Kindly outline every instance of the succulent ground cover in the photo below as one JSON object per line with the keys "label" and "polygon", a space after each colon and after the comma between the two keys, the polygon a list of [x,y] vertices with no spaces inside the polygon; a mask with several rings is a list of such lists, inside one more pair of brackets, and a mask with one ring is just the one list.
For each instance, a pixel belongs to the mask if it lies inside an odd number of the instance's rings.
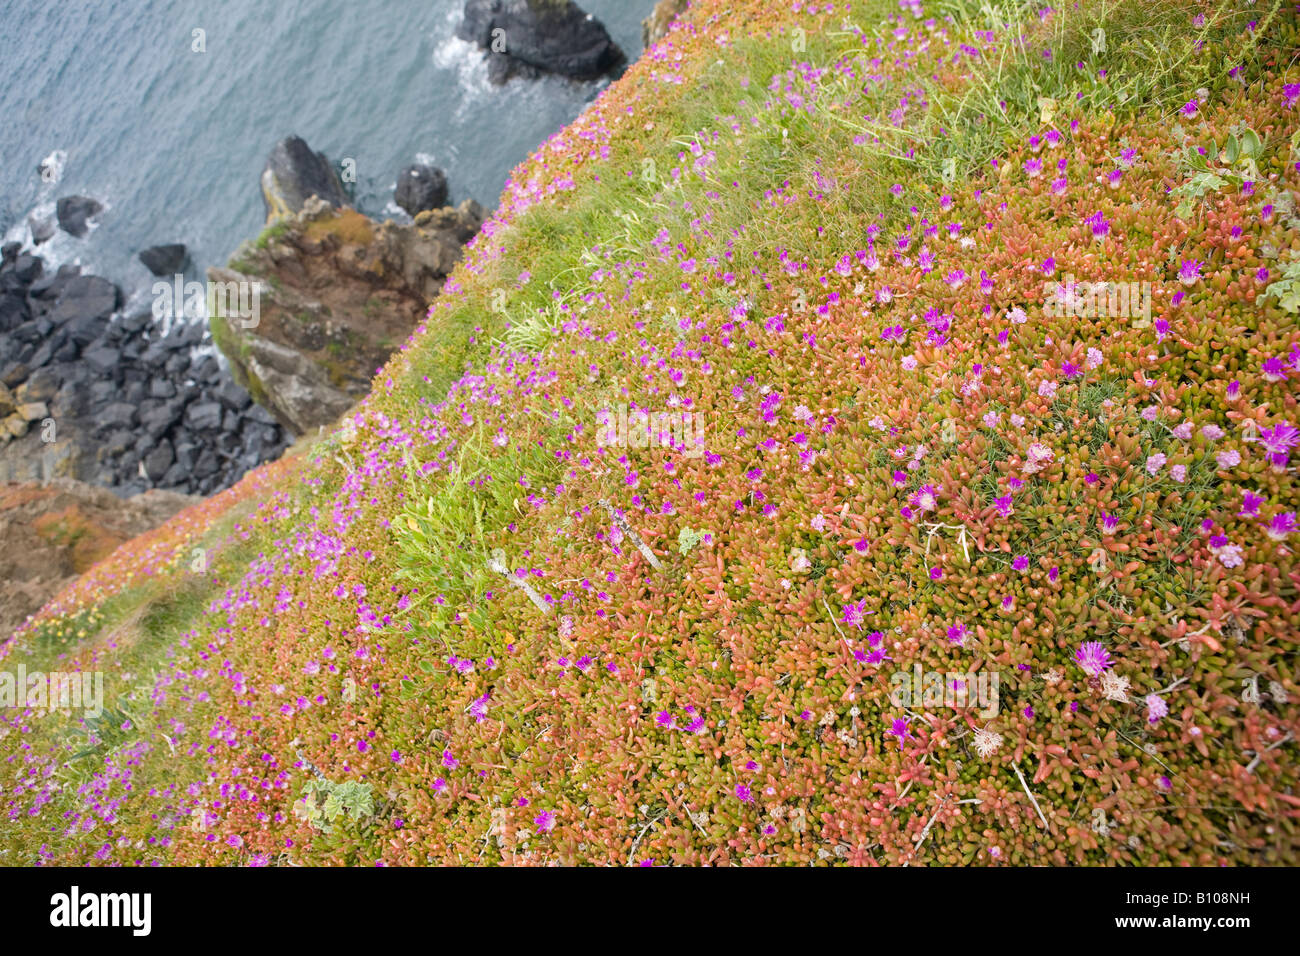
{"label": "succulent ground cover", "polygon": [[[115,553],[8,642],[4,664],[106,670],[114,709],[92,723],[71,712],[6,711],[0,731],[3,862],[161,864],[1272,864],[1297,862],[1296,645],[1300,629],[1295,476],[1300,372],[1300,73],[1296,8],[1280,3],[833,3],[697,0],[685,21],[521,168],[424,325],[377,376],[370,397],[329,436]],[[900,695],[900,674],[962,674],[997,691],[996,707],[941,686]],[[610,443],[641,410],[652,415],[653,440]]]}

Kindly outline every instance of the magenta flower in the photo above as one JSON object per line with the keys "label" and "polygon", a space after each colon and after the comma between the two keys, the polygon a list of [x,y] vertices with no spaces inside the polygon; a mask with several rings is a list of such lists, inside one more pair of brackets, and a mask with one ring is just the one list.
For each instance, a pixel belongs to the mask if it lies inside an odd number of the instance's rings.
{"label": "magenta flower", "polygon": [[1253,518],[1258,517],[1259,507],[1267,500],[1262,496],[1254,493],[1248,490],[1243,490],[1243,498],[1241,509],[1237,512],[1237,516],[1242,517]]}
{"label": "magenta flower", "polygon": [[1084,220],[1084,224],[1090,227],[1093,237],[1099,241],[1109,234],[1110,220],[1105,218],[1101,211],[1097,211],[1094,215],[1088,217]]}
{"label": "magenta flower", "polygon": [[864,598],[861,602],[843,605],[842,610],[843,615],[842,620],[844,624],[859,629],[863,628],[865,605],[866,601]]}
{"label": "magenta flower", "polygon": [[1298,444],[1300,444],[1300,431],[1285,421],[1270,429],[1258,429],[1259,440],[1270,454],[1286,454]]}
{"label": "magenta flower", "polygon": [[887,735],[897,737],[901,748],[904,742],[909,739],[915,739],[908,729],[909,718],[905,717],[901,717],[892,719],[891,729],[887,731]]}
{"label": "magenta flower", "polygon": [[1283,541],[1290,534],[1297,530],[1296,516],[1294,512],[1283,512],[1274,516],[1265,528],[1265,533],[1272,541]]}
{"label": "magenta flower", "polygon": [[534,819],[534,824],[536,825],[538,833],[547,833],[553,830],[556,824],[555,814],[551,811],[541,811]]}
{"label": "magenta flower", "polygon": [[1263,362],[1261,366],[1261,371],[1265,380],[1271,383],[1277,383],[1286,380],[1287,376],[1286,364],[1279,357],[1270,357]]}
{"label": "magenta flower", "polygon": [[937,508],[938,492],[934,485],[928,484],[918,489],[909,499],[909,505],[921,512],[933,511]]}
{"label": "magenta flower", "polygon": [[1191,286],[1197,283],[1201,277],[1201,271],[1204,264],[1202,260],[1189,259],[1187,260],[1182,260],[1178,275],[1179,280],[1183,285]]}
{"label": "magenta flower", "polygon": [[1075,662],[1087,673],[1092,677],[1096,677],[1113,665],[1109,653],[1101,643],[1095,641],[1082,643],[1074,655]]}

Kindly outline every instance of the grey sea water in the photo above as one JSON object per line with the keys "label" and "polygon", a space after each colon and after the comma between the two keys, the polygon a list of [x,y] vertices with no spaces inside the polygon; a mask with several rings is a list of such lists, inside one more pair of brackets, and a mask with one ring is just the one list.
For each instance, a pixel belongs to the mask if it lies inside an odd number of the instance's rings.
{"label": "grey sea water", "polygon": [[[138,293],[153,281],[135,254],[153,243],[185,242],[198,269],[224,262],[240,241],[258,234],[265,218],[257,180],[267,154],[277,139],[294,132],[334,161],[355,161],[357,205],[370,216],[403,218],[390,199],[399,167],[421,157],[446,169],[454,203],[471,196],[493,209],[511,169],[545,138],[576,117],[604,85],[549,78],[491,86],[479,52],[454,37],[463,0],[0,0],[0,233],[8,240],[29,238],[25,221],[33,210],[52,218],[58,196],[91,195],[107,207],[88,236],[80,241],[60,232],[38,249],[50,265],[73,261]],[[640,24],[655,0],[579,0],[581,7],[599,18],[633,61],[641,52]],[[37,166],[53,153],[62,166],[58,183],[43,182]]]}

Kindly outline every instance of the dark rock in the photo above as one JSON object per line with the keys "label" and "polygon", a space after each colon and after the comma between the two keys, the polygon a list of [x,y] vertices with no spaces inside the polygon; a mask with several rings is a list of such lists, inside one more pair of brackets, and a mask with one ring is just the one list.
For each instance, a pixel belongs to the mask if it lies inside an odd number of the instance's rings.
{"label": "dark rock", "polygon": [[[164,364],[164,368],[167,374],[173,378],[178,379],[190,368],[191,360],[191,356],[187,353],[182,352],[180,353],[174,353],[168,358]],[[147,360],[149,353],[146,353]]]}
{"label": "dark rock", "polygon": [[59,323],[82,317],[108,318],[122,303],[121,292],[115,285],[100,277],[75,275],[69,278],[61,287],[54,307],[48,316],[52,321]]}
{"label": "dark rock", "polygon": [[57,366],[47,366],[38,369],[30,375],[25,385],[25,397],[27,401],[38,402],[49,402],[56,396],[63,381],[62,370]]}
{"label": "dark rock", "polygon": [[442,170],[422,164],[406,166],[399,174],[394,196],[396,204],[413,217],[422,211],[440,208],[446,205],[448,197],[448,186],[446,176]]}
{"label": "dark rock", "polygon": [[40,368],[50,362],[53,358],[55,346],[52,342],[46,341],[38,347],[36,351],[30,358],[27,363],[31,369],[35,370]]}
{"label": "dark rock", "polygon": [[308,198],[314,195],[333,206],[340,207],[350,203],[335,170],[323,153],[313,152],[306,142],[297,136],[290,136],[276,144],[269,156],[261,178],[262,191],[268,222],[299,211]]}
{"label": "dark rock", "polygon": [[46,300],[57,299],[72,280],[80,275],[80,267],[73,264],[64,264],[52,275],[46,275],[32,284],[28,291],[29,296],[37,299]]}
{"label": "dark rock", "polygon": [[101,380],[92,383],[89,389],[89,400],[91,405],[95,406],[109,404],[117,394],[117,389],[114,382]]}
{"label": "dark rock", "polygon": [[80,196],[71,196],[58,199],[56,206],[56,214],[60,228],[77,238],[83,238],[88,230],[87,221],[96,216],[103,210],[102,204],[92,198]]}
{"label": "dark rock", "polygon": [[136,425],[137,415],[137,409],[135,405],[122,402],[115,402],[107,405],[96,414],[96,421],[98,429],[102,431],[116,428],[129,429]]}
{"label": "dark rock", "polygon": [[56,230],[56,226],[54,222],[48,219],[40,219],[33,214],[28,216],[28,224],[34,245],[39,245],[52,238]]}
{"label": "dark rock", "polygon": [[0,371],[0,383],[10,388],[14,388],[26,380],[30,372],[29,368],[20,361],[11,363]]}
{"label": "dark rock", "polygon": [[17,342],[31,345],[35,345],[41,341],[43,334],[38,321],[33,320],[15,328],[12,333],[12,339]]}
{"label": "dark rock", "polygon": [[205,448],[200,452],[194,465],[194,475],[200,479],[215,476],[219,469],[220,463],[215,452],[210,448]]}
{"label": "dark rock", "polygon": [[[127,429],[109,430],[100,447],[101,460],[109,458],[116,458],[127,452],[132,446],[135,439],[133,433]],[[113,426],[105,426],[107,430]]]}
{"label": "dark rock", "polygon": [[29,320],[31,316],[31,311],[26,300],[21,294],[15,293],[0,294],[0,332],[8,332]]}
{"label": "dark rock", "polygon": [[185,409],[185,403],[181,401],[171,401],[155,406],[142,408],[141,415],[141,426],[152,438],[157,439],[171,429],[173,425],[181,419]]}
{"label": "dark rock", "polygon": [[189,483],[191,472],[190,468],[179,463],[172,464],[158,482],[160,486],[167,488],[187,487]]}
{"label": "dark rock", "polygon": [[214,396],[228,408],[236,412],[246,410],[252,403],[252,399],[248,392],[233,381],[226,380],[214,389]]}
{"label": "dark rock", "polygon": [[192,430],[203,431],[210,431],[218,429],[222,426],[223,418],[223,408],[219,402],[200,402],[189,406],[186,411],[184,419],[185,425]]}
{"label": "dark rock", "polygon": [[627,57],[611,38],[603,25],[570,0],[468,0],[457,35],[487,51],[493,80],[498,82],[517,71],[513,68],[518,65],[578,79],[594,79],[622,67]]}
{"label": "dark rock", "polygon": [[29,286],[40,277],[43,271],[44,264],[42,259],[33,255],[21,255],[13,263],[12,272],[24,286]]}
{"label": "dark rock", "polygon": [[90,368],[101,376],[109,374],[116,369],[121,361],[121,355],[120,351],[101,344],[97,344],[82,355],[82,361]]}
{"label": "dark rock", "polygon": [[145,399],[147,392],[147,388],[143,381],[136,380],[127,382],[121,393],[122,400],[126,402],[137,406]]}
{"label": "dark rock", "polygon": [[200,450],[199,446],[189,439],[188,435],[182,432],[177,438],[174,445],[176,464],[184,469],[187,473],[192,472]]}
{"label": "dark rock", "polygon": [[85,350],[93,343],[99,340],[106,330],[108,323],[108,319],[102,316],[89,315],[72,318],[64,327],[70,341],[74,342],[78,348]]}
{"label": "dark rock", "polygon": [[176,324],[162,340],[158,343],[165,348],[172,350],[188,349],[200,343],[203,336],[203,330],[197,323],[191,324]]}
{"label": "dark rock", "polygon": [[0,245],[0,265],[6,265],[16,260],[21,251],[22,244],[15,241]]}
{"label": "dark rock", "polygon": [[164,439],[152,450],[147,452],[143,458],[146,473],[151,480],[156,482],[164,477],[174,462],[174,452],[170,442]]}
{"label": "dark rock", "polygon": [[211,356],[205,356],[192,366],[191,373],[197,382],[208,384],[217,384],[221,379],[220,364]]}
{"label": "dark rock", "polygon": [[244,417],[251,421],[271,427],[279,427],[279,422],[272,413],[260,405],[254,405],[244,413]]}
{"label": "dark rock", "polygon": [[152,321],[151,313],[147,312],[140,312],[127,316],[122,319],[121,326],[125,333],[132,335],[139,333],[149,326]]}
{"label": "dark rock", "polygon": [[187,247],[183,244],[176,243],[159,245],[148,248],[139,253],[139,259],[156,277],[171,277],[179,273],[183,273],[188,256]]}
{"label": "dark rock", "polygon": [[163,378],[154,378],[150,384],[150,394],[152,398],[162,399],[173,398],[176,394],[176,387],[170,380]]}

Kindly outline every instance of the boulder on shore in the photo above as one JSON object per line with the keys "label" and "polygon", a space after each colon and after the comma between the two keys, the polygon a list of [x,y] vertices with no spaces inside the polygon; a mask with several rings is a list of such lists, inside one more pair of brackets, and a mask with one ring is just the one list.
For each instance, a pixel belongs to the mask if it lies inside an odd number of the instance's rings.
{"label": "boulder on shore", "polygon": [[261,185],[268,223],[296,213],[301,210],[305,202],[314,195],[334,207],[349,205],[350,201],[334,168],[323,153],[313,152],[307,143],[299,136],[290,136],[278,142],[269,155],[261,177]]}
{"label": "boulder on shore", "polygon": [[489,77],[500,84],[516,74],[534,78],[542,73],[552,73],[579,80],[592,80],[621,69],[628,62],[625,53],[612,39],[601,22],[585,12],[572,0],[467,0],[463,20],[457,30],[457,36],[486,50],[489,64]]}
{"label": "boulder on shore", "polygon": [[438,209],[446,205],[448,197],[448,184],[445,174],[442,170],[423,164],[413,164],[402,169],[398,176],[394,197],[397,205],[413,217],[424,211]]}
{"label": "boulder on shore", "polygon": [[60,229],[77,238],[83,238],[88,232],[88,220],[98,215],[103,209],[103,205],[93,198],[80,196],[61,197],[56,204],[56,215]]}
{"label": "boulder on shore", "polygon": [[153,275],[161,277],[169,277],[182,272],[188,257],[187,247],[183,244],[176,243],[159,245],[148,248],[139,253],[139,259],[150,271]]}

